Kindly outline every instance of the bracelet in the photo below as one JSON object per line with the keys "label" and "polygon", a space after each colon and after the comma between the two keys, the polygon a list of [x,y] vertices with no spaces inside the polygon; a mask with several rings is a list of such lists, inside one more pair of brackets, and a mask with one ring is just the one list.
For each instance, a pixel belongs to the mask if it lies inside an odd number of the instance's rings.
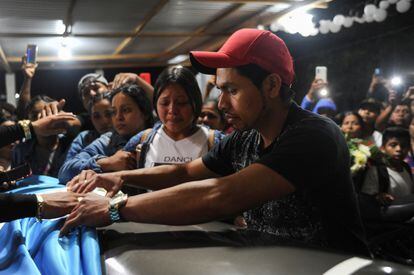
{"label": "bracelet", "polygon": [[37,220],[41,222],[43,217],[43,211],[44,201],[41,195],[36,194],[37,201],[37,205],[36,216]]}
{"label": "bracelet", "polygon": [[31,124],[30,120],[22,120],[18,121],[18,123],[22,128],[24,132],[25,138],[25,140],[30,140],[32,138],[30,126]]}

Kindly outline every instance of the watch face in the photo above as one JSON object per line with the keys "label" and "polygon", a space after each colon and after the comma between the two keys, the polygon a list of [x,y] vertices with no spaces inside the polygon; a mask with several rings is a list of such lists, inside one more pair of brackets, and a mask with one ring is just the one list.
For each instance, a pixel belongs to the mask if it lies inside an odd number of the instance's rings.
{"label": "watch face", "polygon": [[125,196],[125,194],[121,192],[119,192],[111,199],[110,204],[111,207],[118,207],[119,204],[126,200],[127,196]]}
{"label": "watch face", "polygon": [[113,198],[110,203],[111,203],[111,205],[119,204],[123,199],[123,196],[117,196]]}

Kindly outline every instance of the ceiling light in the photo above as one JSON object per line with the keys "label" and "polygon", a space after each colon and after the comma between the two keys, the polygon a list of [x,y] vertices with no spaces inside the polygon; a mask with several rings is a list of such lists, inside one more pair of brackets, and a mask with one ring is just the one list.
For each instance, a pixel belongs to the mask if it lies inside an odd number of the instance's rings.
{"label": "ceiling light", "polygon": [[64,25],[63,20],[57,20],[56,22],[55,29],[58,34],[63,34],[65,32],[66,28],[65,23]]}
{"label": "ceiling light", "polygon": [[71,58],[72,57],[72,53],[70,48],[67,46],[62,45],[59,49],[58,55],[60,59],[67,60]]}
{"label": "ceiling light", "polygon": [[177,64],[182,62],[188,59],[189,58],[188,55],[184,55],[184,54],[182,55],[178,55],[173,58],[167,61],[169,62],[166,63],[171,64]]}

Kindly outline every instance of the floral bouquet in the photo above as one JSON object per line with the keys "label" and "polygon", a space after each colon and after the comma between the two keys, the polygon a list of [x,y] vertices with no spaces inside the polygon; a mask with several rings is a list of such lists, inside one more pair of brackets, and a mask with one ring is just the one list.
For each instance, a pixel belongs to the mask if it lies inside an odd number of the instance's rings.
{"label": "floral bouquet", "polygon": [[351,157],[352,164],[351,165],[351,174],[354,175],[358,172],[362,170],[366,167],[369,160],[372,159],[379,159],[383,158],[382,154],[378,147],[373,144],[361,139],[356,138],[352,138],[347,140],[348,145]]}

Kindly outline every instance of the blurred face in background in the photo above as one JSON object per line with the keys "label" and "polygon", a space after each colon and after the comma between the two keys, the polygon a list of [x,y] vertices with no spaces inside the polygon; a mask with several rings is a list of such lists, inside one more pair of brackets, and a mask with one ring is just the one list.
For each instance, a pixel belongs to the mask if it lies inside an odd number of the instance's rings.
{"label": "blurred face in background", "polygon": [[397,105],[391,115],[389,122],[392,124],[397,126],[408,127],[411,117],[410,108],[406,105]]}
{"label": "blurred face in background", "polygon": [[103,99],[93,104],[91,111],[91,119],[94,126],[97,131],[101,134],[102,134],[111,130],[112,128],[112,109],[110,101],[107,99]]}
{"label": "blurred face in background", "polygon": [[414,118],[410,120],[412,121],[411,122],[409,126],[409,132],[411,139],[414,139]]}
{"label": "blurred face in background", "polygon": [[194,125],[194,115],[192,105],[188,97],[186,92],[182,86],[174,83],[166,86],[158,98],[156,106],[159,118],[163,124],[165,132],[171,137],[176,138],[174,137],[181,138],[186,137],[192,129]]}
{"label": "blurred face in background", "polygon": [[117,133],[126,138],[128,138],[136,134],[141,131],[145,129],[145,116],[141,111],[137,104],[131,97],[127,95],[122,92],[120,92],[114,96],[112,100],[112,107],[113,113],[112,120],[113,126]]}
{"label": "blurred face in background", "polygon": [[360,138],[362,135],[362,126],[359,121],[357,116],[350,114],[352,115],[347,115],[343,120],[341,127],[341,130],[350,138]]}
{"label": "blurred face in background", "polygon": [[368,108],[360,108],[358,111],[358,113],[362,118],[365,124],[370,125],[376,124],[375,123],[375,122],[379,114],[373,111],[372,109]]}
{"label": "blurred face in background", "polygon": [[47,103],[45,101],[41,100],[39,101],[37,101],[29,111],[28,116],[29,120],[34,121],[35,121],[38,119],[39,113],[40,115],[43,109],[46,105]]}
{"label": "blurred face in background", "polygon": [[81,93],[81,97],[83,105],[85,109],[88,109],[89,104],[92,97],[98,94],[100,94],[104,93],[108,91],[108,89],[106,85],[102,83],[97,81],[92,81],[94,82],[87,83],[89,84],[82,88]]}
{"label": "blurred face in background", "polygon": [[210,101],[203,105],[202,110],[200,116],[198,120],[198,123],[203,124],[208,126],[212,129],[220,130],[224,130],[225,126],[225,123],[216,107],[217,105],[213,102]]}

